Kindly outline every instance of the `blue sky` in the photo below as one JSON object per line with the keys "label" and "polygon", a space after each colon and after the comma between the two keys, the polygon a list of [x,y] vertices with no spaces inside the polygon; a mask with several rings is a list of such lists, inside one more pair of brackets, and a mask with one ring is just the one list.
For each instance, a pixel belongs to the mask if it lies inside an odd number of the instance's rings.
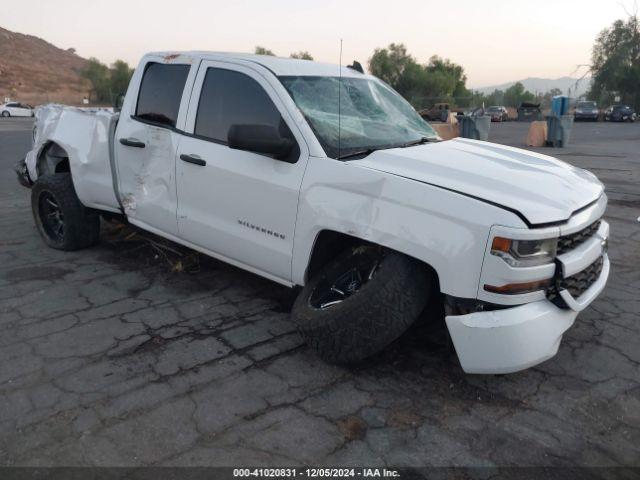
{"label": "blue sky", "polygon": [[577,65],[588,63],[592,44],[599,31],[626,15],[622,5],[633,8],[633,0],[483,0],[432,1],[428,0],[365,1],[333,0],[225,1],[203,0],[21,0],[8,2],[0,8],[0,27],[38,36],[62,48],[74,47],[84,57],[95,56],[108,64],[119,57],[134,65],[145,51],[168,50],[252,51],[255,45],[264,45],[283,57],[300,50],[308,50],[317,60],[338,63],[340,37],[344,42],[344,58],[346,62],[356,59],[365,64],[375,48],[394,42],[405,43],[411,53],[422,63],[435,53],[465,66],[469,86],[479,87],[532,76],[553,78],[572,74]]}

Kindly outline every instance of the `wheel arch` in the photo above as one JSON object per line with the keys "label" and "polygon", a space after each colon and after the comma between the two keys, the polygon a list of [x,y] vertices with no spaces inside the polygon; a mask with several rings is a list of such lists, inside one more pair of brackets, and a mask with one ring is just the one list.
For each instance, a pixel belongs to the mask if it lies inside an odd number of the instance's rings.
{"label": "wheel arch", "polygon": [[38,177],[58,173],[71,173],[68,153],[64,148],[54,141],[48,141],[43,144],[37,157],[36,164],[36,172]]}
{"label": "wheel arch", "polygon": [[433,266],[421,259],[407,253],[393,249],[375,242],[370,241],[338,231],[329,229],[324,229],[319,231],[315,238],[309,254],[304,275],[305,284],[313,275],[313,274],[346,249],[356,246],[363,245],[377,245],[392,250],[407,256],[424,267],[429,272],[432,277],[434,287],[440,292],[440,278],[438,272]]}

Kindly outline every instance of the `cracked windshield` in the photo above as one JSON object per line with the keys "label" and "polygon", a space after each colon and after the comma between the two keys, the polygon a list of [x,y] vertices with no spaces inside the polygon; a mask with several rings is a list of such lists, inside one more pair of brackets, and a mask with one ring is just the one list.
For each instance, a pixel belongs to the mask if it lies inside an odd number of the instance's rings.
{"label": "cracked windshield", "polygon": [[[346,157],[359,153],[366,154],[373,150],[397,147],[419,142],[424,139],[438,139],[437,134],[400,95],[380,81],[373,79],[342,77],[287,76],[280,79],[310,124],[328,156],[332,158]],[[342,84],[340,101],[338,101],[338,84]]]}

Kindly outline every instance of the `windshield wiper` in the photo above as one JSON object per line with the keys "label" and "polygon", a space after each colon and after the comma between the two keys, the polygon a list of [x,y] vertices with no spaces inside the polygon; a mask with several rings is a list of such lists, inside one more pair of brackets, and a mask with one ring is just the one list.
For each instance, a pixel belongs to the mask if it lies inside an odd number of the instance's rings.
{"label": "windshield wiper", "polygon": [[422,144],[432,141],[432,139],[428,137],[423,137],[415,141],[405,143],[401,145],[401,148],[405,148]]}
{"label": "windshield wiper", "polygon": [[364,149],[352,152],[347,154],[341,155],[340,154],[337,158],[338,160],[351,158],[360,156],[363,158],[378,150],[377,148],[367,148],[369,149]]}
{"label": "windshield wiper", "polygon": [[358,150],[353,152],[338,156],[337,159],[346,159],[355,157],[359,157],[363,158],[378,150],[383,150],[397,148],[405,148],[435,141],[436,139],[429,137],[422,137],[420,139],[402,144],[398,144],[392,145],[382,146],[374,148],[369,148]]}

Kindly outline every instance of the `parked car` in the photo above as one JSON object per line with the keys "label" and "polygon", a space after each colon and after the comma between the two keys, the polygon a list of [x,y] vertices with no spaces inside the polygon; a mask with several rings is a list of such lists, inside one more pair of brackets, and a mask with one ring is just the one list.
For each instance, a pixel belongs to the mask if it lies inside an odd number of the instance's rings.
{"label": "parked car", "polygon": [[517,109],[518,121],[533,121],[542,119],[542,115],[539,103],[522,102]]}
{"label": "parked car", "polygon": [[464,115],[464,110],[452,106],[448,103],[436,103],[431,107],[427,109],[423,109],[418,112],[422,118],[428,121],[439,121],[446,122],[448,118],[449,113],[455,113],[460,115]]}
{"label": "parked car", "polygon": [[16,102],[11,102],[0,105],[0,117],[34,117],[34,110],[32,106],[27,104]]}
{"label": "parked car", "polygon": [[490,116],[492,122],[502,122],[508,120],[508,112],[505,106],[489,106],[485,111],[485,115]]}
{"label": "parked car", "polygon": [[585,120],[598,121],[600,112],[597,106],[596,102],[590,101],[583,101],[577,103],[574,111],[574,121]]}
{"label": "parked car", "polygon": [[471,373],[509,373],[527,368],[555,356],[563,334],[604,289],[610,266],[606,246],[610,228],[603,217],[607,203],[603,185],[593,174],[539,153],[469,139],[442,140],[400,95],[376,78],[345,67],[341,71],[341,111],[334,95],[339,67],[303,60],[236,54],[170,52],[145,55],[133,75],[120,113],[52,106],[38,108],[33,147],[17,167],[20,182],[31,189],[31,206],[37,229],[47,245],[59,250],[78,250],[99,242],[100,214],[117,215],[136,226],[289,287],[301,287],[291,314],[305,340],[326,361],[340,363],[359,361],[383,349],[407,330],[425,310],[446,311],[444,319],[464,371]]}
{"label": "parked car", "polygon": [[623,121],[634,122],[637,117],[635,110],[631,107],[627,105],[614,105],[607,108],[604,113],[604,121],[614,121],[619,122]]}

